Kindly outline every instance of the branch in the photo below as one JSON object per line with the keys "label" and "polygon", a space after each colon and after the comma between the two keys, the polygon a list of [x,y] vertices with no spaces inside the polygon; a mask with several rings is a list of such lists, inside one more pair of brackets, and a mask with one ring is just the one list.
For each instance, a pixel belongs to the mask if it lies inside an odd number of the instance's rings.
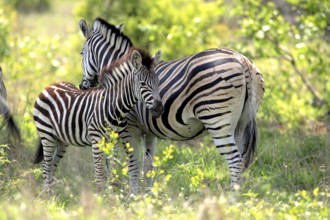
{"label": "branch", "polygon": [[287,49],[281,45],[277,39],[272,39],[271,37],[267,36],[267,39],[273,42],[276,47],[277,51],[278,49],[279,54],[283,54],[283,58],[289,62],[292,66],[295,71],[300,77],[301,78],[303,83],[311,93],[314,99],[313,104],[314,106],[319,108],[326,104],[326,101],[320,97],[304,75],[302,71],[299,69],[297,65],[294,57],[292,53]]}
{"label": "branch", "polygon": [[289,61],[295,71],[300,77],[307,88],[311,93],[314,99],[314,103],[315,107],[321,107],[326,103],[325,100],[320,97],[315,90],[308,81],[301,70],[297,67],[295,59],[292,54],[287,49],[280,45],[277,45],[280,50],[284,52],[285,56],[284,57],[285,60]]}

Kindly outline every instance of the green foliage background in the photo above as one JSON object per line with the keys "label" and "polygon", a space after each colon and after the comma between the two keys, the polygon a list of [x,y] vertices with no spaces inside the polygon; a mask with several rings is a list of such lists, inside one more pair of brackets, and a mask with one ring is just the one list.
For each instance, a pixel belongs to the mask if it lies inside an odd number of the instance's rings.
{"label": "green foliage background", "polygon": [[[0,0],[0,64],[3,70],[8,93],[8,103],[22,132],[23,142],[21,147],[6,143],[6,128],[1,128],[0,145],[0,169],[0,219],[19,219],[23,216],[30,218],[56,219],[61,218],[105,218],[111,215],[115,218],[152,219],[164,218],[207,219],[243,219],[329,218],[329,186],[329,155],[330,139],[329,135],[330,91],[329,71],[330,63],[329,27],[330,15],[330,2],[318,0],[255,1],[229,0],[176,0],[149,1],[117,0],[52,1],[46,0],[30,1],[18,0],[12,1]],[[49,198],[42,193],[42,175],[41,166],[33,166],[31,162],[36,147],[37,135],[32,116],[34,101],[44,87],[56,81],[68,81],[78,85],[82,76],[81,59],[79,53],[84,40],[78,29],[79,18],[84,18],[90,26],[96,17],[102,17],[114,24],[125,23],[124,33],[130,37],[135,45],[149,49],[152,53],[162,48],[164,60],[176,59],[208,48],[219,47],[231,48],[247,56],[259,67],[265,79],[266,91],[258,116],[260,136],[256,158],[249,171],[244,174],[244,184],[239,192],[228,192],[229,178],[227,167],[208,137],[184,143],[160,141],[157,150],[154,196],[130,199],[128,195],[128,181],[125,157],[122,153],[116,168],[113,181],[119,184],[119,188],[111,186],[101,195],[94,195],[92,155],[89,148],[69,148],[56,174],[55,197]]]}

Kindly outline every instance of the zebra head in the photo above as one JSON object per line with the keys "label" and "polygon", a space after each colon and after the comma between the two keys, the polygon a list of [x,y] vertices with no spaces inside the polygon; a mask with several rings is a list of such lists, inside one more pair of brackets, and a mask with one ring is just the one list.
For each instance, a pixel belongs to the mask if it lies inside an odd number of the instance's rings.
{"label": "zebra head", "polygon": [[98,78],[100,70],[105,66],[107,66],[118,59],[123,55],[126,54],[127,50],[132,46],[130,39],[122,33],[123,28],[125,24],[121,24],[116,26],[111,24],[100,18],[97,18],[94,22],[90,30],[85,20],[81,19],[79,23],[80,29],[86,40],[82,48],[81,54],[82,56],[82,66],[84,74],[80,86],[79,84],[80,89],[85,90],[94,87],[98,84]]}
{"label": "zebra head", "polygon": [[91,40],[92,31],[89,29],[87,24],[85,20],[81,19],[79,23],[79,25],[80,29],[86,40],[82,48],[81,54],[82,56],[82,66],[84,73],[82,81],[80,85],[79,84],[80,89],[84,90],[97,85],[97,75],[98,69],[96,61],[98,61],[90,48],[91,44],[90,42]]}
{"label": "zebra head", "polygon": [[158,77],[155,73],[155,66],[157,66],[161,60],[161,49],[150,59],[146,61],[142,59],[141,54],[137,50],[133,50],[131,56],[131,60],[132,64],[136,70],[135,77],[136,82],[135,84],[137,88],[134,88],[137,92],[139,100],[146,104],[147,108],[151,110],[153,117],[160,117],[164,110],[164,109],[159,93],[159,81]]}

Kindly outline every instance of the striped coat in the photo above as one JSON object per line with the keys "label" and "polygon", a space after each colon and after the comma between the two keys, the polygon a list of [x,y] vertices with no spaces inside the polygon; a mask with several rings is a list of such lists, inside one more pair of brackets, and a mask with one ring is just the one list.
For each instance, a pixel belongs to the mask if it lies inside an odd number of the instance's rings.
{"label": "striped coat", "polygon": [[66,152],[66,148],[70,145],[79,146],[92,146],[95,171],[96,186],[99,192],[104,187],[105,179],[102,160],[103,153],[98,146],[98,143],[102,137],[107,137],[107,129],[111,129],[119,132],[125,129],[127,124],[126,117],[138,100],[142,101],[155,115],[155,117],[159,117],[162,112],[162,104],[159,97],[158,90],[158,79],[154,73],[154,66],[160,61],[160,52],[153,58],[143,51],[132,49],[126,56],[108,68],[103,70],[100,80],[100,84],[97,88],[86,91],[81,91],[72,84],[64,82],[53,84],[47,87],[41,92],[36,101],[34,107],[34,119],[40,138],[39,148],[37,150],[34,164],[43,161],[43,168],[44,186],[47,190],[50,185],[51,187],[54,170],[57,165]]}
{"label": "striped coat", "polygon": [[[139,160],[138,153],[141,137],[146,144],[144,167],[144,175],[152,170],[152,164],[157,137],[179,141],[190,140],[201,136],[207,133],[211,135],[215,145],[228,164],[231,177],[231,187],[238,183],[242,171],[252,162],[257,136],[256,114],[262,100],[264,92],[264,81],[257,67],[248,59],[235,51],[217,48],[202,51],[180,59],[169,61],[163,61],[157,66],[155,71],[159,78],[160,96],[164,105],[164,114],[159,118],[153,118],[143,104],[139,103],[128,116],[128,128],[120,135],[123,140],[130,143],[134,149],[134,154],[130,156],[129,166],[130,186],[133,193],[138,191]],[[117,59],[132,46],[130,39],[114,26],[101,19],[96,19],[90,31],[85,22],[81,21],[80,26],[86,40],[82,50],[82,62],[84,73],[81,88],[86,89],[92,86],[102,66],[112,62]],[[146,176],[147,188],[152,187],[152,180]]]}

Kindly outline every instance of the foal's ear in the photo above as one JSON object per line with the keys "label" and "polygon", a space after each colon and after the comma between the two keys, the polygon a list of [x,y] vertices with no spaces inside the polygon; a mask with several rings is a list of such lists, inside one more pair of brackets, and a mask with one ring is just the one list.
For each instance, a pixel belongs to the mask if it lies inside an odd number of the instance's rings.
{"label": "foal's ear", "polygon": [[131,61],[135,69],[140,69],[140,68],[142,65],[142,58],[140,54],[137,50],[133,50],[132,54],[131,55]]}
{"label": "foal's ear", "polygon": [[86,39],[88,38],[90,34],[90,29],[89,31],[88,26],[85,20],[84,19],[80,19],[79,26],[82,33]]}
{"label": "foal's ear", "polygon": [[153,62],[152,64],[154,68],[156,66],[160,63],[161,59],[162,51],[160,50],[159,49],[153,57],[152,56]]}

